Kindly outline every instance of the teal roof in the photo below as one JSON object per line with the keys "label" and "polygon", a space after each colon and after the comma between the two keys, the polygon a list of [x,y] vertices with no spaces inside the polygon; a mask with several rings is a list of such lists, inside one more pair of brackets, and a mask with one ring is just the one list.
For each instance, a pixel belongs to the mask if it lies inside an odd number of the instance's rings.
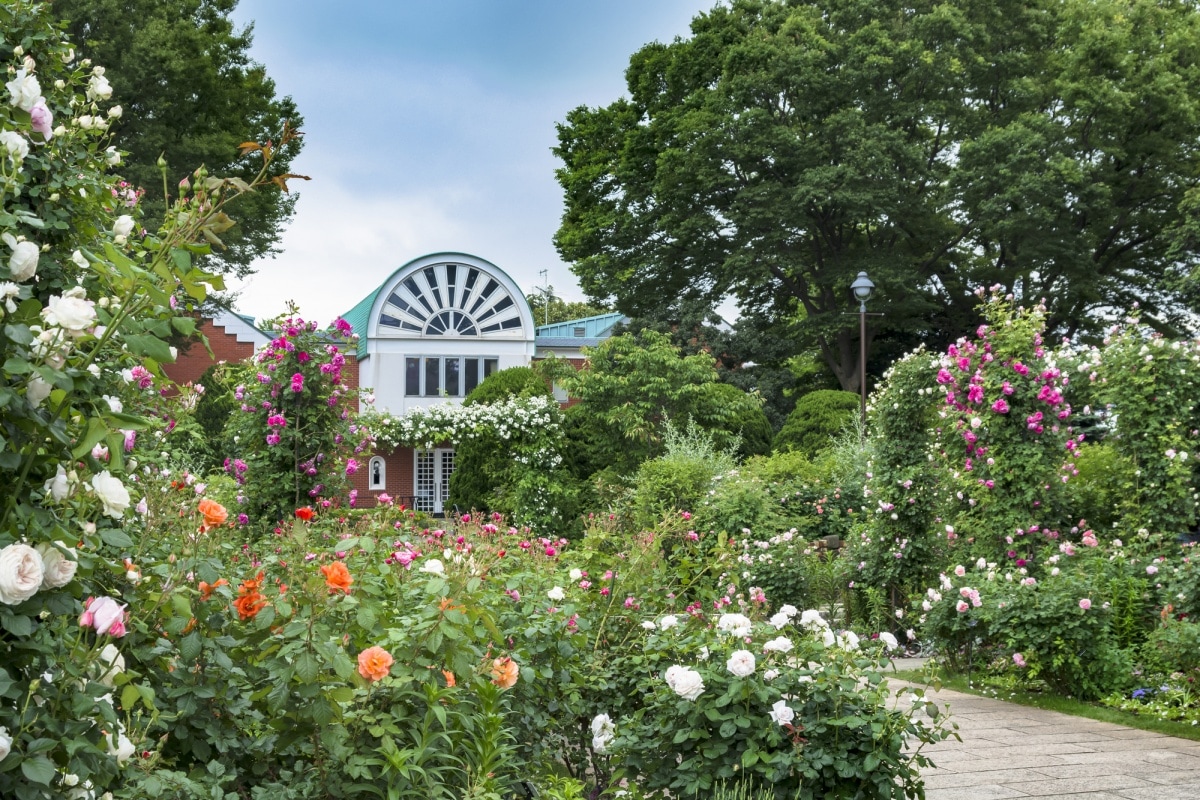
{"label": "teal roof", "polygon": [[616,324],[626,318],[622,313],[617,312],[576,319],[537,327],[535,332],[536,338],[559,339],[600,339],[607,338]]}
{"label": "teal roof", "polygon": [[351,325],[354,333],[358,334],[357,347],[357,357],[360,361],[366,357],[368,344],[367,331],[370,312],[383,285],[380,285],[341,317]]}

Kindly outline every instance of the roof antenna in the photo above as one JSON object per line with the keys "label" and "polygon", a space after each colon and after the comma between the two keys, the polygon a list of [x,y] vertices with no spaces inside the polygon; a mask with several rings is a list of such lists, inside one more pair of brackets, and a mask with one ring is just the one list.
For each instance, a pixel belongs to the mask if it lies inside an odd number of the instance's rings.
{"label": "roof antenna", "polygon": [[539,275],[543,276],[546,283],[545,287],[541,287],[544,298],[544,325],[548,325],[550,304],[550,300],[552,296],[552,287],[548,282],[548,269],[539,270]]}

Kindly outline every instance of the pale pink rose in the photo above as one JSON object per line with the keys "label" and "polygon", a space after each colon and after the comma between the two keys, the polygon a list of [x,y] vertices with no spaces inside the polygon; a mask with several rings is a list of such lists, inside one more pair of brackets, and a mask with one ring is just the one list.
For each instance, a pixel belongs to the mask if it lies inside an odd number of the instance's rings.
{"label": "pale pink rose", "polygon": [[36,131],[42,134],[47,142],[53,137],[53,116],[46,104],[44,98],[39,97],[29,112],[31,119],[31,127]]}
{"label": "pale pink rose", "polygon": [[1090,609],[1092,604],[1090,598],[1081,598],[1078,604],[1080,608],[1086,611]]}
{"label": "pale pink rose", "polygon": [[125,632],[124,619],[126,606],[120,604],[110,597],[90,598],[80,619],[81,626],[93,628],[100,635],[108,634],[117,637],[123,636]]}
{"label": "pale pink rose", "polygon": [[21,543],[14,543],[0,550],[0,603],[8,605],[19,605],[34,596],[40,588],[44,579],[44,565],[41,555],[31,546]]}

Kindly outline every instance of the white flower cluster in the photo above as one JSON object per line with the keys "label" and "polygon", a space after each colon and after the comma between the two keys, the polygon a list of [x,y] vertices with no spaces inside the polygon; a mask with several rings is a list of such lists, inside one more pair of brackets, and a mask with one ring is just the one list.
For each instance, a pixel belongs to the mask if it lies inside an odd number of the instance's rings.
{"label": "white flower cluster", "polygon": [[379,445],[392,448],[404,445],[431,448],[442,442],[457,443],[491,433],[506,441],[555,441],[561,431],[561,418],[557,402],[547,397],[513,398],[500,403],[467,406],[450,403],[412,410],[400,417],[370,409],[359,418],[373,434]]}
{"label": "white flower cluster", "polygon": [[591,721],[591,730],[593,735],[592,748],[598,754],[606,753],[609,745],[615,737],[615,725],[607,713],[600,713]]}
{"label": "white flower cluster", "polygon": [[39,544],[36,548],[27,544],[18,542],[11,544],[0,550],[0,604],[17,605],[31,599],[39,590],[59,588],[66,585],[73,579],[77,566],[75,551],[61,542]]}

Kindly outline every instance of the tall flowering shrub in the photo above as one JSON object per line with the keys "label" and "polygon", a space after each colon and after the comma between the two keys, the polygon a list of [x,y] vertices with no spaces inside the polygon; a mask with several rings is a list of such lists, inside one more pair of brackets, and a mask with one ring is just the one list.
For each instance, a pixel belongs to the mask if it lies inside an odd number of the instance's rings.
{"label": "tall flowering shrub", "polygon": [[332,331],[320,330],[316,322],[303,320],[294,310],[264,325],[275,337],[238,371],[233,397],[239,404],[225,431],[233,449],[223,466],[239,485],[237,514],[239,521],[265,527],[291,517],[295,508],[346,502],[346,478],[355,473],[369,455],[370,437],[353,423],[354,392],[345,385],[342,372],[352,331],[348,323],[338,319]]}
{"label": "tall flowering shrub", "polygon": [[936,522],[944,486],[931,453],[935,452],[933,435],[940,394],[930,369],[931,356],[923,350],[914,351],[891,365],[870,406],[867,478],[863,499],[871,515],[850,541],[848,557],[855,565],[855,584],[885,588],[891,606],[902,607],[913,589],[921,586],[941,562],[945,547],[945,535]]}
{"label": "tall flowering shrub", "polygon": [[981,307],[985,321],[974,334],[950,346],[935,366],[935,380],[942,398],[937,430],[938,457],[942,460],[946,490],[944,512],[946,538],[971,541],[983,555],[1020,557],[1046,538],[1056,538],[1069,512],[1064,506],[1064,487],[1074,471],[1073,463],[1081,438],[1071,427],[1072,408],[1065,395],[1070,378],[1044,340],[1045,308],[1040,305],[1027,309],[1015,307],[1011,299],[992,293]]}
{"label": "tall flowering shrub", "polygon": [[1095,402],[1104,409],[1111,432],[1105,437],[1130,466],[1112,477],[1121,482],[1117,490],[1121,534],[1130,545],[1152,551],[1196,526],[1198,509],[1196,448],[1200,443],[1200,342],[1194,340],[1172,341],[1139,325],[1136,315],[1111,330],[1102,345],[1079,354],[1078,372],[1088,378]]}
{"label": "tall flowering shrub", "polygon": [[127,770],[140,736],[126,714],[144,695],[124,684],[132,606],[124,593],[139,576],[137,566],[125,562],[133,542],[126,526],[138,510],[127,451],[149,422],[121,399],[161,388],[161,364],[175,358],[167,339],[195,330],[184,309],[221,283],[192,264],[233,223],[225,212],[229,200],[271,181],[268,152],[254,181],[231,181],[198,173],[173,202],[162,229],[154,234],[139,227],[138,192],[109,174],[122,156],[106,144],[109,122],[121,115],[101,66],[79,60],[53,20],[49,6],[17,2],[0,5],[0,50],[6,71],[0,97],[0,461],[0,719],[0,796],[23,799],[94,796]]}

